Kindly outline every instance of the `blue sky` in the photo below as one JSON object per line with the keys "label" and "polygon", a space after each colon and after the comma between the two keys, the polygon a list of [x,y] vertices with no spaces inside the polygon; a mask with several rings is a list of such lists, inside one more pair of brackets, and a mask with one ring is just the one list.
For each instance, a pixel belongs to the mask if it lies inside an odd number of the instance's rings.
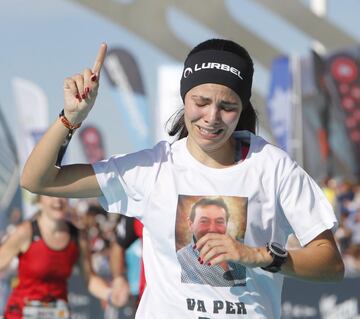
{"label": "blue sky", "polygon": [[[141,52],[146,51],[146,58],[154,62],[144,69],[144,79],[155,73],[157,62],[171,60],[162,54],[162,53],[127,31],[118,27],[95,14],[70,1],[50,1],[36,0],[31,2],[15,0],[2,2],[0,13],[0,38],[3,44],[0,56],[2,63],[2,70],[0,98],[1,107],[10,123],[16,124],[15,102],[11,84],[11,80],[15,77],[19,77],[30,80],[42,88],[47,95],[49,106],[49,114],[50,120],[55,119],[62,107],[63,101],[62,94],[63,78],[82,71],[84,67],[91,67],[100,43],[104,41],[110,46],[120,45],[132,51],[135,56],[139,55],[138,61],[142,64]],[[105,122],[109,130],[105,130],[104,133],[117,135],[121,130],[110,115],[114,112],[114,103],[110,96],[106,82],[103,80],[98,104],[89,117],[89,123],[96,118],[96,122]],[[122,139],[122,145],[127,152],[130,147],[126,144],[126,139]]]}
{"label": "blue sky", "polygon": [[[34,82],[45,92],[48,100],[50,121],[54,120],[62,107],[62,84],[65,77],[81,71],[84,67],[92,65],[99,44],[105,40],[110,46],[121,46],[131,51],[139,63],[151,107],[156,107],[157,100],[156,73],[160,64],[179,63],[134,34],[73,2],[64,0],[34,0],[30,1],[20,0],[3,0],[0,6],[0,33],[1,45],[0,56],[2,76],[0,78],[0,103],[2,111],[13,128],[15,138],[17,128],[14,95],[12,89],[11,82],[14,77],[20,77]],[[287,53],[301,55],[307,53],[312,40],[298,30],[289,25],[283,20],[251,0],[227,0],[226,5],[236,21],[249,28],[281,50]],[[94,123],[100,126],[104,135],[107,154],[133,151],[134,147],[131,143],[131,138],[121,124],[120,114],[110,93],[108,83],[103,80],[97,105],[90,114],[87,123]],[[176,35],[191,46],[210,36],[218,36],[214,32],[173,7],[168,13],[168,19],[170,26]],[[360,2],[355,0],[328,1],[328,19],[359,40],[360,20],[357,13],[360,12]],[[259,64],[256,69],[255,86],[266,95],[268,87],[269,75]],[[78,146],[76,139],[70,145],[75,160],[82,159],[77,150]]]}

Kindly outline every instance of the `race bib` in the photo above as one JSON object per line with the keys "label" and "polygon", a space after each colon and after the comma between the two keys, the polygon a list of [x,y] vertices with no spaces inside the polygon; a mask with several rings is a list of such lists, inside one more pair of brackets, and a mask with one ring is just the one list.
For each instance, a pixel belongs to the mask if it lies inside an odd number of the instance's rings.
{"label": "race bib", "polygon": [[59,301],[48,303],[37,301],[29,301],[23,309],[23,319],[70,319],[70,313],[67,305],[65,301],[59,300]]}

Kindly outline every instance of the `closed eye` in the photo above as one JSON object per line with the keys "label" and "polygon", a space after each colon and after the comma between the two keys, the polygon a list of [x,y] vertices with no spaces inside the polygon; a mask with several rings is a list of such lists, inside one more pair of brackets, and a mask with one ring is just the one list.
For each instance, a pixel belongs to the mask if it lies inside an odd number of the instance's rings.
{"label": "closed eye", "polygon": [[205,106],[208,104],[205,102],[195,102],[196,106],[201,107]]}
{"label": "closed eye", "polygon": [[219,107],[224,110],[229,112],[231,111],[235,111],[240,109],[242,105],[235,101],[224,100],[219,102]]}
{"label": "closed eye", "polygon": [[222,104],[221,109],[227,112],[230,112],[238,110],[238,107],[230,106],[226,106],[223,105]]}
{"label": "closed eye", "polygon": [[210,103],[211,103],[211,99],[206,97],[197,95],[193,95],[192,98],[192,99],[195,103],[196,105],[200,106],[204,106]]}

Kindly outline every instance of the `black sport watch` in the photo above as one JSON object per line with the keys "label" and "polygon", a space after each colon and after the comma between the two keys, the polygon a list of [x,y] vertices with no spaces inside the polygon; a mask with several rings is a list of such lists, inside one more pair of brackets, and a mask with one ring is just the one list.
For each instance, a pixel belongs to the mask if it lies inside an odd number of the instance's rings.
{"label": "black sport watch", "polygon": [[266,244],[267,252],[268,250],[269,254],[273,257],[273,259],[272,263],[265,267],[260,267],[264,270],[274,273],[278,272],[281,270],[281,266],[285,263],[288,255],[288,251],[282,246],[279,244],[275,242],[270,242]]}

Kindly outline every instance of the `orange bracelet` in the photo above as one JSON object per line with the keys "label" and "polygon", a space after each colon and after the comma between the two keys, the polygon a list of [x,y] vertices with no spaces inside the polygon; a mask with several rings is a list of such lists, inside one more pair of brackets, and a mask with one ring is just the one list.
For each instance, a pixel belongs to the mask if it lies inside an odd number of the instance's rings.
{"label": "orange bracelet", "polygon": [[60,112],[59,117],[64,126],[70,130],[71,131],[73,131],[81,126],[82,123],[81,123],[74,125],[67,119],[64,113],[64,109]]}
{"label": "orange bracelet", "polygon": [[59,115],[59,117],[62,123],[69,131],[63,143],[60,147],[56,161],[55,165],[57,168],[61,168],[61,163],[69,143],[75,130],[80,127],[82,123],[76,124],[78,125],[73,125],[66,117],[64,113],[64,110],[62,110]]}

